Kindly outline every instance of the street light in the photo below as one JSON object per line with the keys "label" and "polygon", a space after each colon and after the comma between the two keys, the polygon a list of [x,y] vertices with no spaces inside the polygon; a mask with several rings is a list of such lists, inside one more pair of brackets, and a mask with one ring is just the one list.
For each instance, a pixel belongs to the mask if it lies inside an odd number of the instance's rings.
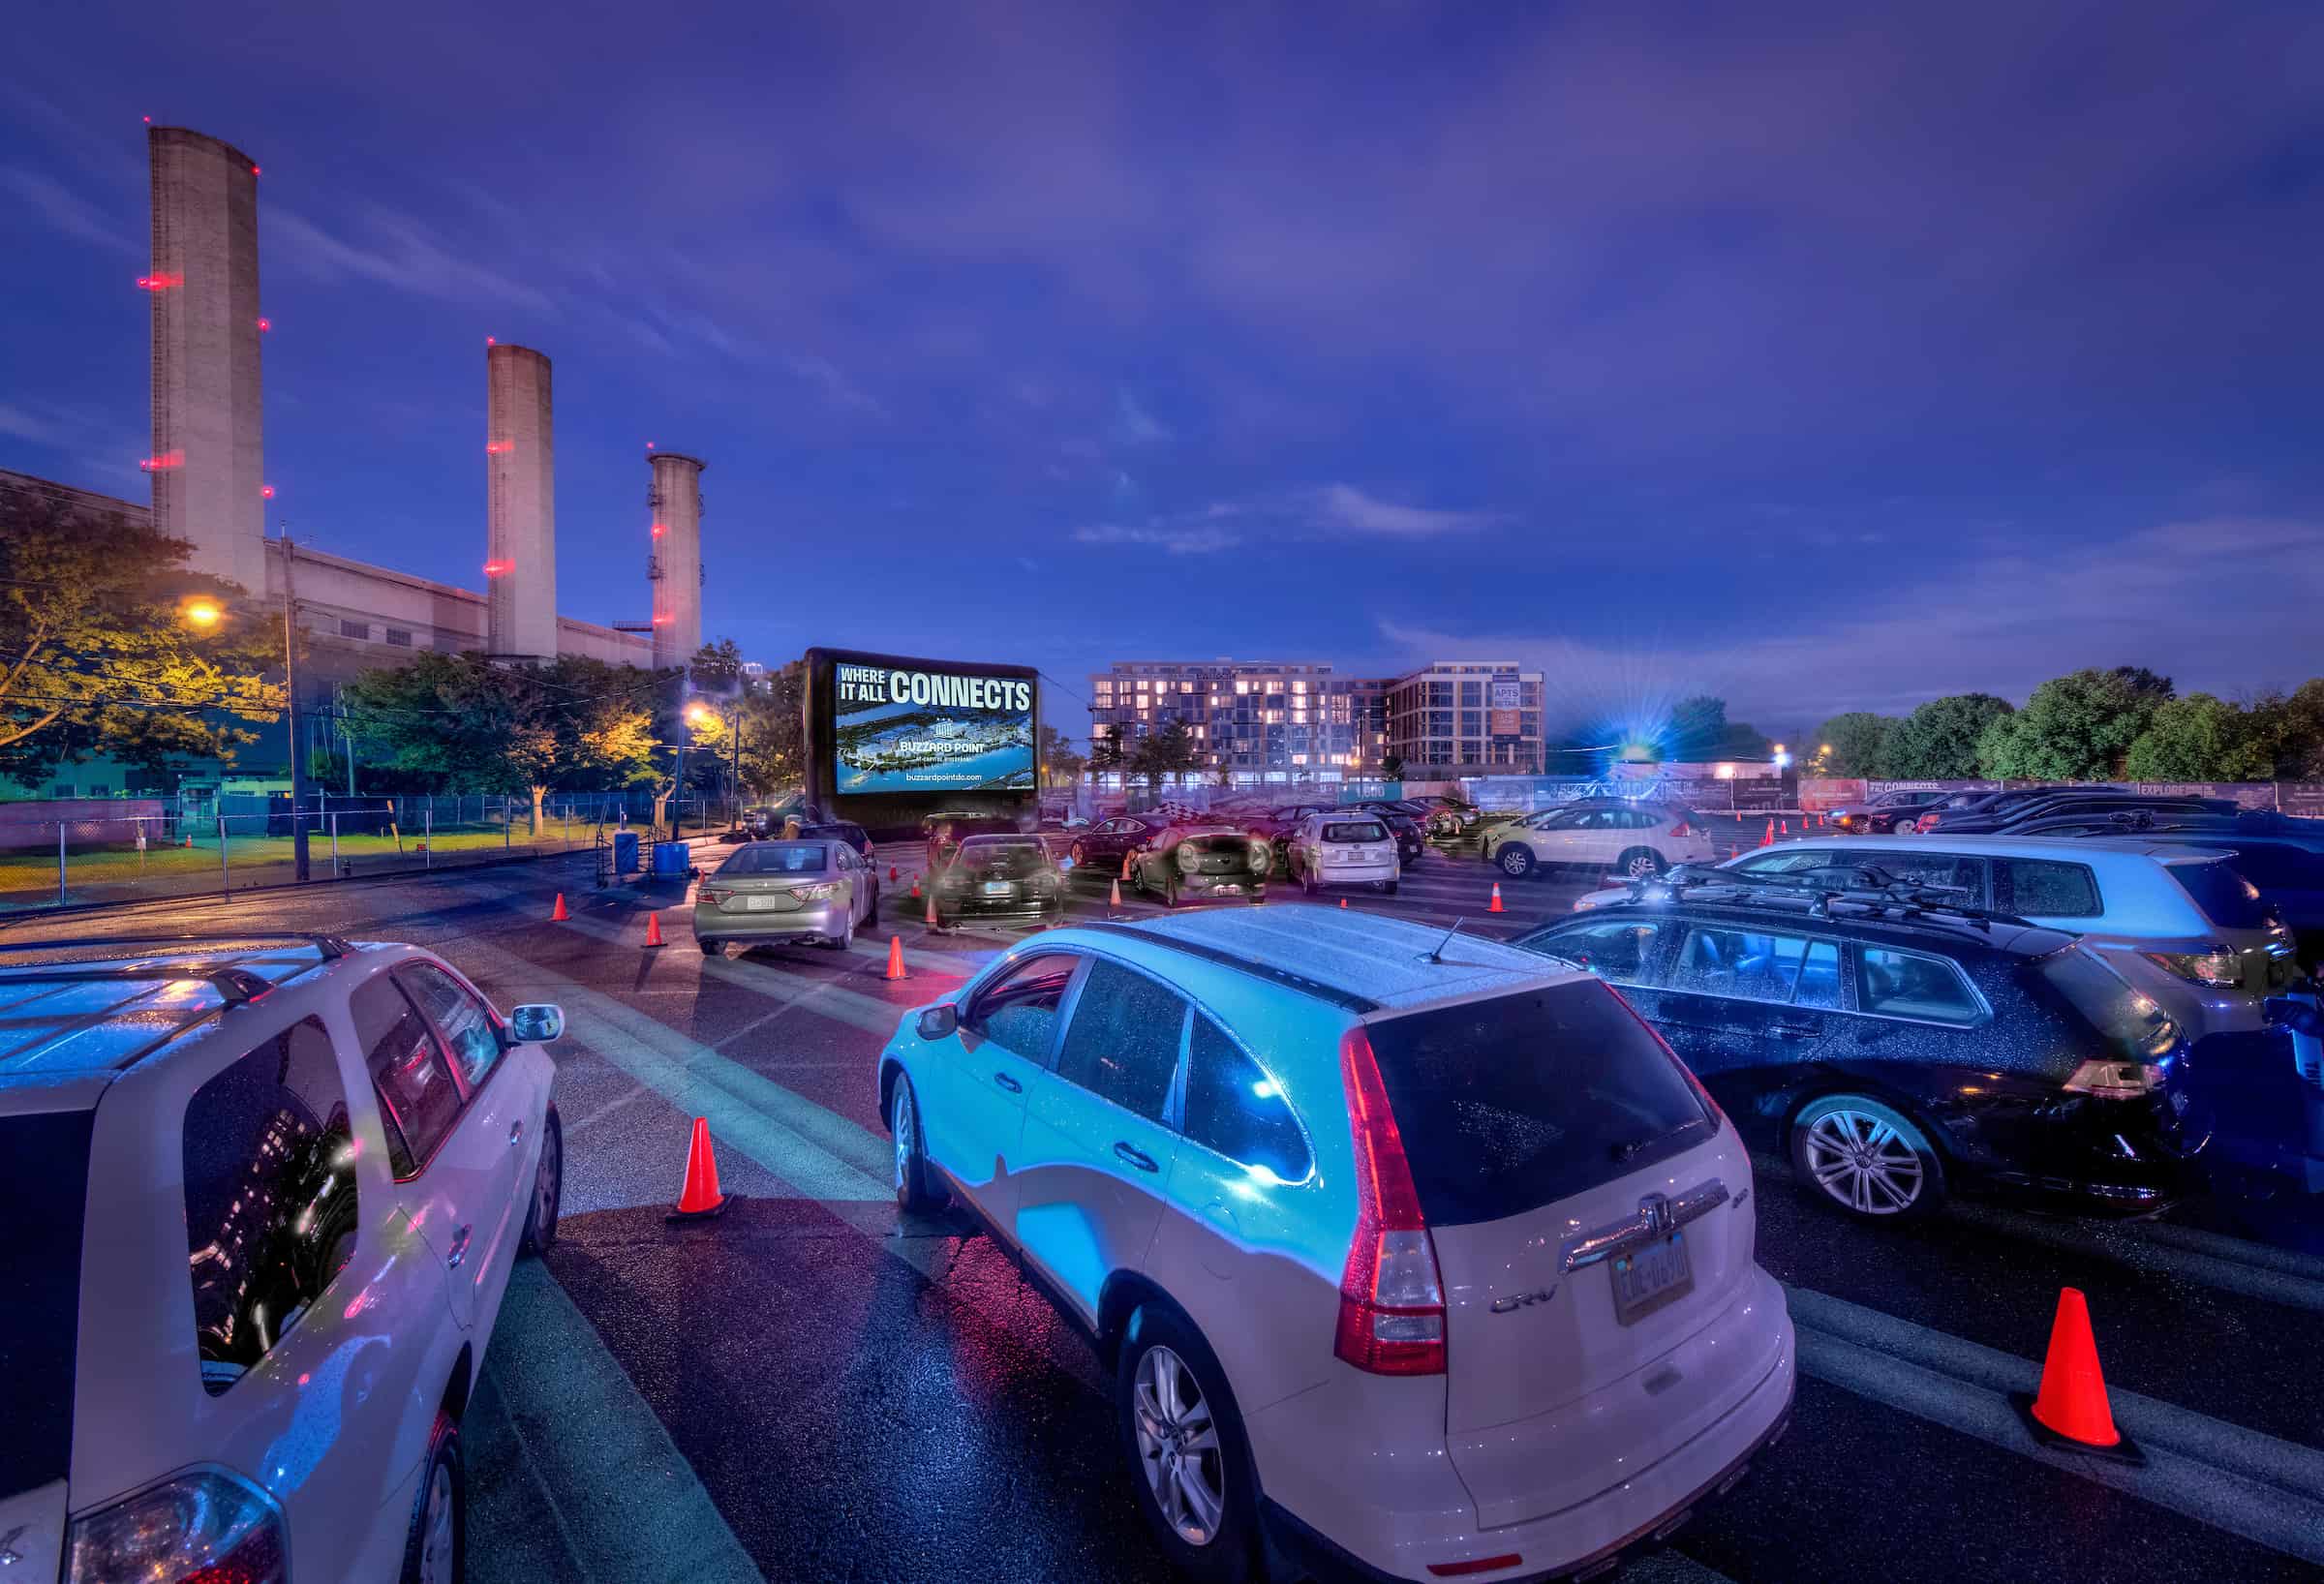
{"label": "street light", "polygon": [[215,626],[223,618],[223,610],[216,601],[205,596],[192,596],[181,605],[181,617],[191,625],[199,629],[207,630]]}

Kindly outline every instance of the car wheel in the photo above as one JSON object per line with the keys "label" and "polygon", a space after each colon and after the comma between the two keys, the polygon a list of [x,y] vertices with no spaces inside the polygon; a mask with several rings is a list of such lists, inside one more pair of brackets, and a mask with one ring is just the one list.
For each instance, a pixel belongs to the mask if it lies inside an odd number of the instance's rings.
{"label": "car wheel", "polygon": [[697,945],[704,958],[711,958],[722,956],[725,943],[720,939],[714,937],[697,937]]}
{"label": "car wheel", "polygon": [[1313,872],[1302,866],[1298,871],[1298,877],[1304,893],[1311,898],[1319,894],[1320,886]]}
{"label": "car wheel", "polygon": [[1536,860],[1530,849],[1521,842],[1511,842],[1502,847],[1495,855],[1495,866],[1513,878],[1522,878],[1537,868]]}
{"label": "car wheel", "polygon": [[831,939],[829,943],[833,949],[843,952],[851,948],[855,932],[855,921],[851,909],[842,922],[842,928],[840,934]]}
{"label": "car wheel", "polygon": [[1165,1552],[1180,1572],[1213,1584],[1239,1584],[1256,1576],[1256,1485],[1238,1415],[1214,1356],[1192,1325],[1173,1310],[1149,1303],[1133,1313],[1125,1329],[1116,1368],[1117,1425],[1133,1473],[1134,1497]]}
{"label": "car wheel", "polygon": [[1943,1166],[1932,1142],[1917,1125],[1888,1105],[1858,1094],[1826,1095],[1806,1107],[1792,1122],[1789,1152],[1797,1173],[1830,1203],[1859,1219],[1880,1220],[1925,1215],[1943,1200],[1945,1189]]}
{"label": "car wheel", "polygon": [[890,1103],[894,1185],[899,1207],[912,1213],[930,1213],[943,1206],[945,1196],[932,1187],[922,1136],[920,1112],[909,1078],[900,1075],[893,1087]]}
{"label": "car wheel", "polygon": [[1621,877],[1628,880],[1649,880],[1658,877],[1667,867],[1659,853],[1650,848],[1637,848],[1625,852],[1617,862],[1616,868]]}
{"label": "car wheel", "polygon": [[540,1255],[556,1241],[562,1190],[562,1133],[560,1113],[553,1103],[546,1110],[538,1158],[528,1211],[519,1245],[519,1255]]}
{"label": "car wheel", "polygon": [[1914,834],[1917,820],[1913,817],[1899,818],[1891,824],[1890,831],[1891,836],[1903,837]]}
{"label": "car wheel", "polygon": [[430,1434],[425,1464],[411,1521],[400,1580],[402,1584],[460,1584],[465,1567],[465,1481],[458,1428],[448,1415],[439,1411]]}

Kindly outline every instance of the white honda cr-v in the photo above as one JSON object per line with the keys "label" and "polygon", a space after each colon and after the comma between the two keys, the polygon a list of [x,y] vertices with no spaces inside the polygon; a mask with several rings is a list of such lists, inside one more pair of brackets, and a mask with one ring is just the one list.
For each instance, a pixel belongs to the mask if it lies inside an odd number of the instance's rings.
{"label": "white honda cr-v", "polygon": [[463,1562],[465,1499],[459,1425],[515,1257],[555,1237],[563,1157],[545,1042],[562,1031],[555,1006],[519,1007],[506,1020],[441,960],[407,946],[240,934],[202,940],[46,942],[0,951],[0,1199],[11,1227],[0,1324],[0,1576],[60,1584],[205,1581],[455,1584]]}
{"label": "white honda cr-v", "polygon": [[898,1197],[911,1210],[956,1196],[1095,1341],[1115,1373],[1118,1429],[1139,1502],[1168,1552],[1185,1570],[1222,1581],[1302,1567],[1391,1579],[1523,1579],[1590,1566],[1673,1528],[1700,1500],[1725,1489],[1789,1420],[1794,1342],[1781,1289],[1756,1264],[1750,1166],[1736,1132],[1661,1041],[1596,977],[1497,944],[1360,913],[1305,905],[1070,928],[1021,945],[944,1000],[907,1015],[879,1063],[880,1103],[893,1130]]}

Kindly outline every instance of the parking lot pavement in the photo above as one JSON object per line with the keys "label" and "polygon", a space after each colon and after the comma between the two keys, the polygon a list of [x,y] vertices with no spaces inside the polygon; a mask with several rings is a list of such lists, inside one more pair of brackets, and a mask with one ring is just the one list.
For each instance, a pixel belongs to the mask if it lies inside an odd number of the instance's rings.
{"label": "parking lot pavement", "polygon": [[[189,904],[68,929],[307,928],[419,942],[461,965],[500,1001],[556,999],[568,1013],[567,1037],[552,1048],[567,1151],[564,1237],[511,1291],[471,1417],[473,1578],[649,1578],[1141,1581],[1168,1576],[1132,1508],[1095,1357],[986,1240],[948,1220],[899,1221],[873,1086],[875,1051],[902,1010],[956,984],[1023,931],[931,933],[892,886],[878,925],[849,953],[785,947],[710,961],[693,947],[677,889],[588,892],[586,865],[553,865]],[[1758,1163],[1758,1258],[1786,1286],[1800,1339],[1800,1390],[1792,1433],[1631,1576],[1680,1584],[1731,1580],[2295,1579],[2324,1573],[2324,1377],[2311,1364],[2324,1308],[2324,1259],[2168,1222],[2105,1225],[1969,1201],[1921,1225],[1866,1228],[1826,1213],[1767,1158]],[[2118,1419],[2150,1449],[2143,1471],[2035,1449],[2005,1402],[2037,1370],[2060,1286],[2088,1293]],[[1483,913],[1492,878],[1473,853],[1424,858],[1395,898],[1355,892],[1350,906],[1511,932],[1568,908],[1582,882],[1503,882],[1504,914]],[[694,1115],[710,1117],[725,1188],[743,1198],[717,1223],[666,1225]],[[1104,886],[1081,884],[1075,916],[1109,912]],[[882,978],[889,935],[901,939],[909,979]],[[651,909],[671,944],[641,947]],[[560,886],[574,917],[548,922]]]}

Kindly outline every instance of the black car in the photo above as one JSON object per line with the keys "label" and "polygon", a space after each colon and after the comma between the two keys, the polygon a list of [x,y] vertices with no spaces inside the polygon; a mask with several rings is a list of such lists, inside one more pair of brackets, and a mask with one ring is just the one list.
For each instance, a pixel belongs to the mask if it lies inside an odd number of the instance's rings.
{"label": "black car", "polygon": [[1945,815],[1930,833],[1950,836],[2000,834],[2016,834],[2032,824],[2064,815],[2099,814],[2145,809],[2159,813],[2232,813],[2237,806],[2230,799],[2158,798],[2133,793],[2095,793],[2069,789],[2044,797],[2032,798],[1986,811]]}
{"label": "black car", "polygon": [[2204,1136],[2182,1118],[2191,1103],[2191,1063],[2184,1031],[2075,938],[1960,902],[1958,893],[1901,884],[1865,886],[1863,870],[1752,877],[1681,868],[1666,885],[1522,936],[1516,944],[1587,966],[1616,986],[1743,1124],[1776,1133],[1802,1179],[1850,1214],[1875,1219],[1927,1212],[1955,1185],[2038,1190],[2122,1210],[2149,1209],[2176,1197]]}
{"label": "black car", "polygon": [[1351,810],[1361,809],[1374,814],[1387,824],[1395,837],[1400,864],[1408,865],[1418,862],[1427,850],[1427,838],[1422,819],[1415,816],[1405,805],[1398,801],[1381,800],[1366,800],[1344,806]]}
{"label": "black car", "polygon": [[795,815],[785,823],[781,835],[784,839],[828,839],[844,841],[869,863],[873,855],[873,842],[862,826],[852,821],[804,819]]}
{"label": "black car", "polygon": [[958,840],[944,866],[934,873],[930,893],[940,929],[967,919],[1032,922],[1053,926],[1062,919],[1065,896],[1064,877],[1037,834],[970,834]]}
{"label": "black car", "polygon": [[1996,814],[2065,793],[2135,796],[2135,787],[2095,783],[2079,787],[2042,785],[1954,793],[1927,807],[1915,826],[1922,833],[1936,828],[1953,829],[1956,821]]}
{"label": "black car", "polygon": [[1021,823],[1012,816],[981,811],[933,813],[923,818],[922,829],[926,843],[927,870],[933,877],[949,865],[962,842],[969,838],[982,835],[1014,835],[1023,833]]}

